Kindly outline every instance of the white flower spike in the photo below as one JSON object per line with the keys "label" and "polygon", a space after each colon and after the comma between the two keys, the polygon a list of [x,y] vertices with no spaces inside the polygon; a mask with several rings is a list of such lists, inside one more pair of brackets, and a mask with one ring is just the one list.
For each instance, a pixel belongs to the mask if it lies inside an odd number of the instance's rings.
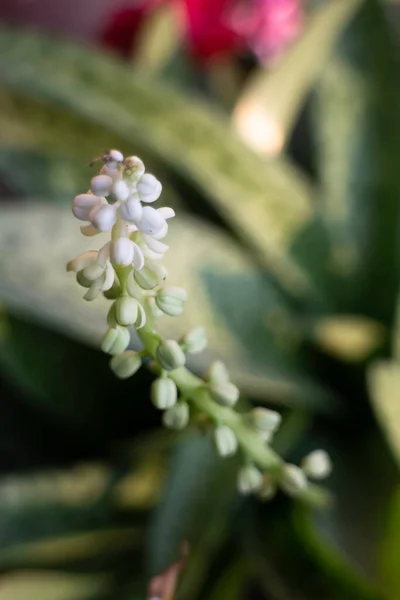
{"label": "white flower spike", "polygon": [[[178,431],[193,423],[200,424],[205,431],[210,430],[218,454],[228,460],[237,452],[244,466],[239,470],[237,485],[241,494],[254,494],[264,500],[271,499],[279,488],[294,497],[312,498],[318,488],[307,480],[325,478],[331,471],[331,460],[323,450],[314,451],[303,460],[301,467],[285,463],[269,444],[281,421],[281,414],[266,408],[257,408],[245,413],[236,411],[235,406],[239,399],[239,390],[231,379],[227,368],[221,361],[214,361],[204,379],[194,375],[187,367],[187,356],[203,351],[208,343],[203,327],[195,327],[177,340],[164,338],[157,329],[157,319],[163,316],[176,317],[182,314],[187,300],[186,289],[173,285],[164,285],[168,273],[162,261],[170,246],[161,241],[168,233],[168,221],[176,215],[171,207],[154,208],[148,205],[157,201],[162,191],[162,185],[153,174],[146,173],[142,160],[135,156],[124,157],[118,149],[112,149],[92,161],[91,166],[102,160],[100,171],[91,178],[90,191],[76,196],[72,204],[72,211],[77,220],[87,222],[79,229],[87,238],[110,231],[108,238],[100,244],[100,249],[87,251],[67,263],[67,270],[74,273],[78,284],[84,288],[84,299],[91,302],[101,295],[111,302],[107,317],[108,328],[101,341],[101,350],[112,356],[110,367],[116,376],[123,379],[133,376],[143,364],[149,364],[155,377],[149,393],[154,406],[163,412],[161,420],[165,427]],[[141,350],[131,348],[131,328],[135,328],[137,336],[144,346]]]}

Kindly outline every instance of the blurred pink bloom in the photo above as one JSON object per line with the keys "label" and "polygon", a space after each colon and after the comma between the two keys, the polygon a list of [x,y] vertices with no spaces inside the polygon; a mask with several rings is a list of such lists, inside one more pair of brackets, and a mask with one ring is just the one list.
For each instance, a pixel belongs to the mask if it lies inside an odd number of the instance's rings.
{"label": "blurred pink bloom", "polygon": [[230,12],[232,8],[232,0],[183,0],[185,11],[187,30],[187,40],[189,48],[193,55],[197,58],[205,61],[224,55],[233,53],[244,46],[244,41],[241,35],[233,29],[230,19]]}
{"label": "blurred pink bloom", "polygon": [[244,0],[236,3],[231,12],[230,21],[233,29],[244,38],[251,49],[260,59],[271,59],[280,54],[288,45],[294,41],[301,31],[303,23],[302,0]]}
{"label": "blurred pink bloom", "polygon": [[125,56],[129,56],[134,46],[134,40],[144,20],[161,3],[174,3],[177,8],[177,16],[184,18],[187,44],[192,55],[203,63],[227,55],[231,55],[249,48],[262,60],[273,58],[282,52],[296,37],[300,33],[302,25],[302,0],[143,0],[113,13],[102,35],[103,44]]}

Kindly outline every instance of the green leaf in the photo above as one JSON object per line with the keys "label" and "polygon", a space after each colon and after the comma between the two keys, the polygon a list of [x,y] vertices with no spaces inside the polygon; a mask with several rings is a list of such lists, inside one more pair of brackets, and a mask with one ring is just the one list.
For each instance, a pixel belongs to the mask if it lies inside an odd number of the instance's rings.
{"label": "green leaf", "polygon": [[398,109],[400,98],[398,48],[383,8],[377,0],[366,0],[358,16],[341,41],[333,58],[324,71],[317,89],[315,108],[317,155],[322,186],[320,207],[334,247],[334,269],[344,282],[337,291],[340,303],[347,312],[361,312],[387,324],[392,325],[400,273],[398,245],[400,183],[397,157],[400,151],[400,118]]}
{"label": "green leaf", "polygon": [[2,600],[26,600],[27,597],[31,600],[82,600],[92,598],[94,594],[99,592],[104,585],[105,579],[100,577],[66,574],[59,572],[50,573],[45,571],[21,572],[2,576],[1,597]]}
{"label": "green leaf", "polygon": [[400,595],[400,576],[399,567],[400,539],[400,489],[397,489],[388,512],[387,523],[387,529],[385,537],[382,543],[381,562],[382,579],[386,590],[386,596],[388,600],[397,600]]}
{"label": "green leaf", "polygon": [[368,380],[371,402],[378,420],[381,426],[394,457],[400,468],[400,405],[398,400],[400,396],[400,363],[392,361],[380,361],[372,364],[369,369],[368,374]]}
{"label": "green leaf", "polygon": [[254,576],[258,576],[267,594],[280,600],[294,597],[299,600],[354,600],[383,600],[382,594],[353,567],[337,550],[329,541],[320,535],[313,522],[309,511],[301,507],[290,504],[280,498],[275,502],[257,511],[251,524],[247,520],[243,522],[243,541]]}
{"label": "green leaf", "polygon": [[[335,407],[336,400],[330,391],[312,381],[305,373],[301,358],[300,344],[303,336],[300,326],[285,299],[270,283],[257,272],[234,274],[221,273],[207,267],[202,273],[207,291],[211,298],[214,307],[222,322],[227,324],[229,331],[233,334],[256,363],[263,363],[264,374],[271,377],[271,397],[275,402],[280,398],[281,403],[308,407],[309,408],[329,411]],[[278,374],[281,379],[292,382],[288,389],[281,385],[277,379],[275,393],[273,389],[273,379]],[[297,381],[297,392],[290,386]],[[268,390],[264,400],[268,400]]]}
{"label": "green leaf", "polygon": [[299,38],[286,53],[275,68],[271,70],[257,70],[247,83],[237,103],[233,118],[236,130],[252,149],[264,154],[274,155],[280,152],[311,89],[323,69],[339,35],[354,15],[362,0],[331,0],[322,4],[312,12],[305,29]]}
{"label": "green leaf", "polygon": [[226,534],[227,527],[236,493],[235,474],[237,467],[236,459],[216,460],[215,451],[209,438],[203,438],[197,433],[185,435],[177,446],[171,463],[170,474],[165,484],[164,494],[153,516],[148,535],[148,559],[149,569],[152,574],[160,572],[177,559],[182,542],[187,541],[190,546],[189,564],[186,568],[182,587],[185,591],[182,597],[191,597],[211,560],[211,556]]}
{"label": "green leaf", "polygon": [[[139,146],[188,181],[208,199],[245,244],[254,251],[261,263],[273,271],[280,280],[296,294],[303,294],[308,287],[307,278],[287,254],[286,247],[312,215],[309,187],[289,163],[266,162],[249,152],[233,135],[226,119],[213,108],[205,106],[196,100],[130,70],[112,59],[83,48],[2,27],[0,31],[0,81],[15,93],[35,98],[36,107],[42,102],[51,111],[64,109],[74,114],[88,126],[97,129],[104,137],[104,130],[112,131],[107,147],[117,137],[125,140],[122,151],[129,145]],[[92,157],[84,150],[92,141],[75,129],[70,131],[69,139],[75,134],[74,155],[78,148],[85,161]],[[40,144],[40,137],[31,136],[31,143]],[[28,55],[30,59],[28,69],[23,57]],[[31,104],[24,99],[28,111]],[[18,121],[13,125],[18,130]]]}

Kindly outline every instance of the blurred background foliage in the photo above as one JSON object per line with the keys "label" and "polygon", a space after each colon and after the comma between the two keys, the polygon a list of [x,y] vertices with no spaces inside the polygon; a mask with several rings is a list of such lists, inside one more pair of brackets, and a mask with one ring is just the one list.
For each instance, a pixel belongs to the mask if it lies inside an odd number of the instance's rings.
{"label": "blurred background foliage", "polygon": [[[397,3],[374,0],[265,0],[242,2],[198,0],[151,0],[117,5],[111,2],[10,2],[0,8],[0,470],[0,600],[145,600],[148,581],[177,560],[182,541],[187,540],[191,549],[175,596],[179,600],[398,600],[400,596],[400,313],[399,297],[400,257],[400,87]],[[180,211],[170,231],[169,280],[188,288],[190,301],[184,318],[164,323],[167,332],[174,336],[201,322],[208,328],[211,349],[191,366],[199,372],[216,356],[227,362],[248,404],[262,404],[281,410],[285,421],[274,446],[293,462],[316,446],[330,451],[336,469],[328,484],[335,497],[331,507],[319,511],[279,496],[269,504],[238,497],[235,488],[236,459],[217,460],[208,438],[193,429],[177,436],[161,429],[159,415],[149,403],[150,374],[143,371],[127,382],[116,381],[97,345],[103,330],[105,302],[87,306],[63,268],[67,260],[91,243],[79,236],[68,207],[73,196],[87,188],[90,159],[110,146],[141,156],[164,185],[165,202]]]}

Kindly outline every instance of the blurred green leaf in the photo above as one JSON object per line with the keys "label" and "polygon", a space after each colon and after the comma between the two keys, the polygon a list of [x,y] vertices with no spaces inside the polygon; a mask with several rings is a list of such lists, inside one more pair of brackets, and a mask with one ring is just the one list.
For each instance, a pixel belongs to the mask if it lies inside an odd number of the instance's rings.
{"label": "blurred green leaf", "polygon": [[370,394],[370,398],[377,418],[381,426],[394,457],[400,468],[400,405],[399,401],[400,395],[400,363],[392,361],[380,361],[372,364],[369,369],[368,374],[368,379]]}
{"label": "blurred green leaf", "polygon": [[134,67],[141,70],[145,73],[154,73],[159,71],[167,65],[177,51],[184,38],[184,30],[182,26],[182,21],[176,10],[176,7],[165,4],[154,8],[146,17],[135,37],[135,43],[132,55],[132,62]]}
{"label": "blurred green leaf", "polygon": [[142,536],[137,529],[126,527],[120,529],[97,531],[89,531],[81,533],[70,532],[65,535],[12,546],[8,549],[0,551],[0,565],[10,568],[20,565],[29,566],[34,564],[35,568],[61,566],[71,562],[86,561],[104,554],[108,558],[112,555],[119,554],[123,551],[127,552],[137,545]]}
{"label": "blurred green leaf", "polygon": [[94,594],[100,591],[105,581],[105,577],[96,577],[84,575],[74,575],[57,572],[50,573],[45,571],[22,572],[9,575],[2,575],[2,580],[0,592],[0,600],[25,600],[28,598],[31,600],[81,600],[93,597]]}
{"label": "blurred green leaf", "polygon": [[188,541],[190,548],[188,565],[185,569],[183,584],[185,592],[184,597],[190,597],[195,591],[203,573],[226,532],[227,523],[231,514],[233,501],[236,496],[235,474],[237,467],[236,459],[216,460],[214,448],[209,438],[203,438],[197,433],[185,435],[177,445],[170,466],[170,474],[165,484],[164,495],[154,513],[148,535],[148,561],[149,569],[152,574],[160,572],[177,559],[182,541]]}
{"label": "blurred green leaf", "polygon": [[[292,597],[298,600],[352,600],[383,600],[383,595],[372,585],[361,576],[327,540],[320,537],[312,522],[310,512],[302,507],[291,505],[280,498],[274,504],[259,508],[255,513],[252,523],[243,522],[244,547],[253,573],[259,576],[264,589],[273,600],[285,600]],[[260,530],[266,533],[260,535]]]}
{"label": "blurred green leaf", "polygon": [[312,12],[305,29],[299,38],[285,54],[276,67],[271,70],[257,70],[247,83],[237,103],[233,118],[236,130],[252,149],[263,154],[274,155],[280,152],[316,79],[320,74],[328,58],[339,35],[354,15],[362,0],[331,0],[322,4]]}
{"label": "blurred green leaf", "polygon": [[[120,149],[124,150],[128,144],[138,146],[172,169],[210,200],[221,215],[248,247],[253,249],[260,261],[275,273],[279,280],[296,294],[303,294],[308,286],[307,277],[287,254],[286,246],[312,215],[309,187],[288,162],[265,162],[245,149],[232,134],[227,120],[212,107],[207,107],[195,100],[127,68],[112,59],[82,48],[3,27],[0,32],[0,81],[19,96],[7,101],[14,111],[14,123],[7,117],[11,124],[12,136],[16,141],[22,111],[29,114],[32,105],[37,112],[43,102],[46,111],[67,113],[67,123],[72,113],[103,138],[108,138],[107,147],[118,137],[125,141]],[[78,142],[80,155],[90,160],[93,152],[86,154],[85,145],[94,145],[90,137],[78,128],[71,129],[70,124],[61,126],[69,131],[67,138],[76,140],[65,152],[76,155]],[[31,143],[40,144],[43,136],[54,143],[52,128],[44,129],[41,124],[30,136]],[[58,134],[56,144],[64,146],[64,139]],[[12,106],[15,101],[21,107],[17,110]]]}
{"label": "blurred green leaf", "polygon": [[[337,400],[331,392],[315,383],[305,373],[299,346],[303,336],[300,325],[285,299],[268,281],[255,272],[235,274],[220,273],[205,267],[202,273],[207,291],[211,297],[214,308],[229,328],[230,333],[234,334],[256,363],[263,361],[265,377],[270,373],[271,385],[271,400],[287,404],[328,411],[338,407]],[[278,379],[286,380],[288,385],[281,385]],[[277,374],[279,374],[274,390],[273,381]],[[298,385],[295,389],[292,384],[297,381]],[[268,400],[268,389],[264,400]]]}
{"label": "blurred green leaf", "polygon": [[338,45],[335,55],[325,69],[318,86],[314,108],[316,124],[317,157],[322,185],[320,207],[334,247],[334,269],[345,281],[338,291],[340,304],[349,312],[360,312],[392,325],[400,272],[398,235],[400,202],[400,185],[397,160],[400,150],[400,119],[399,112],[400,94],[398,46],[381,4],[375,0],[366,0],[358,16]]}
{"label": "blurred green leaf", "polygon": [[382,544],[381,565],[382,576],[386,591],[386,596],[388,600],[397,600],[400,596],[400,573],[399,566],[400,544],[400,490],[399,488],[393,496],[393,500],[388,512],[387,523],[387,529],[385,537]]}
{"label": "blurred green leaf", "polygon": [[214,585],[208,598],[208,600],[220,600],[223,598],[229,598],[229,600],[235,600],[239,598],[248,577],[248,569],[244,559],[235,558],[232,563],[225,567],[218,577]]}

